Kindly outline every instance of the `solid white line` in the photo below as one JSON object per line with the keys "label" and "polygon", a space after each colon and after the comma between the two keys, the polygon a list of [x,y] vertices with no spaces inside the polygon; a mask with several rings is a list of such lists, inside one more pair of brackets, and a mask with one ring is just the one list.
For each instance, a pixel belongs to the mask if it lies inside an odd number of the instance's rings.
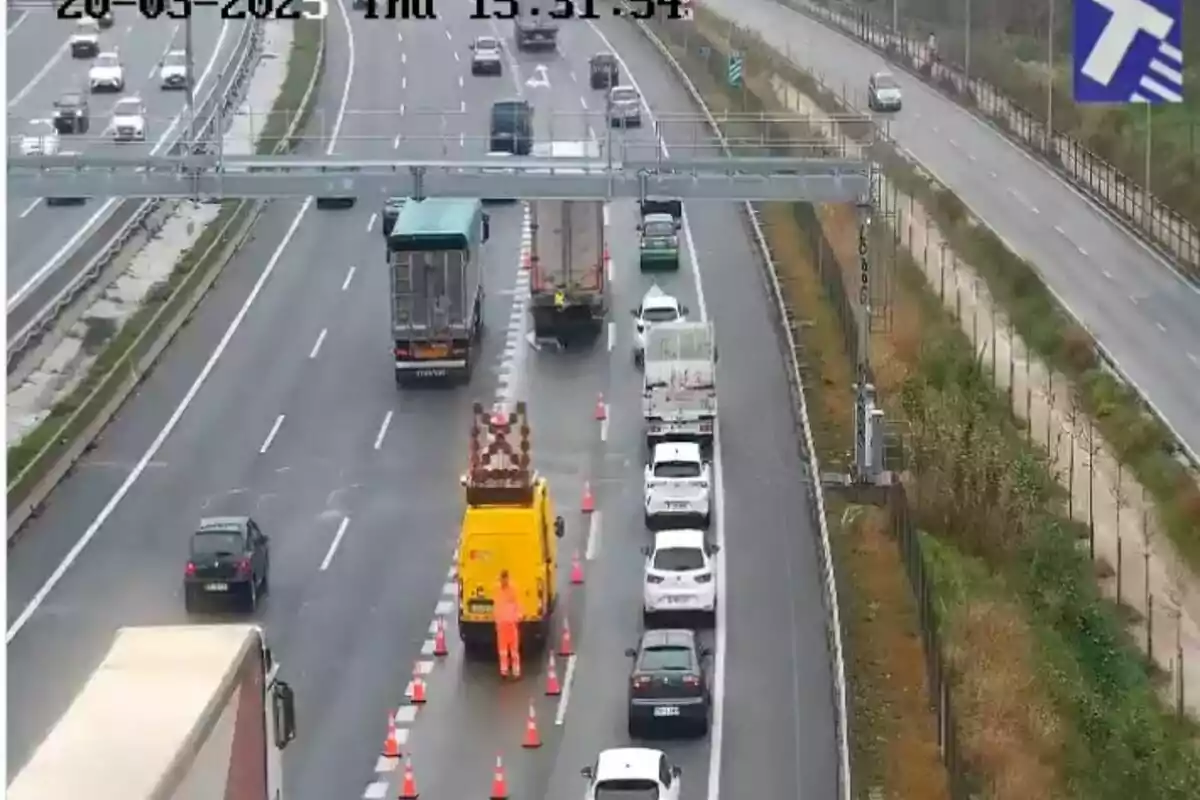
{"label": "solid white line", "polygon": [[41,198],[36,198],[20,213],[19,218],[24,219],[37,208],[41,201]]}
{"label": "solid white line", "polygon": [[595,559],[600,549],[601,539],[601,513],[598,509],[591,516],[588,533],[585,554],[585,560],[591,561]]}
{"label": "solid white line", "polygon": [[418,709],[416,706],[408,705],[398,707],[394,715],[395,721],[397,725],[410,725],[416,720]]}
{"label": "solid white line", "polygon": [[562,690],[557,709],[555,719],[555,726],[561,726],[564,724],[569,701],[578,655],[572,655],[568,657],[563,680]]}
{"label": "solid white line", "polygon": [[347,273],[345,278],[341,286],[341,291],[345,291],[347,290],[356,271],[356,267],[350,266]]}
{"label": "solid white line", "polygon": [[451,580],[443,584],[441,595],[444,597],[454,597],[457,593],[457,584]]}
{"label": "solid white line", "polygon": [[329,548],[319,568],[322,572],[328,569],[343,538],[350,522],[350,517],[343,517],[339,525]]}
{"label": "solid white line", "polygon": [[387,431],[393,416],[393,411],[389,410],[386,414],[384,418],[374,443],[374,450],[380,450]]}
{"label": "solid white line", "polygon": [[369,784],[364,791],[363,796],[363,800],[382,800],[386,797],[389,786],[388,782],[384,781],[377,781]]}
{"label": "solid white line", "polygon": [[14,23],[8,27],[6,33],[10,35],[17,30],[24,21],[28,18],[29,14],[27,11],[23,11]]}
{"label": "solid white line", "polygon": [[[440,600],[435,607],[435,617],[446,617],[455,611],[455,602],[448,600]],[[436,630],[436,620],[433,624]]]}
{"label": "solid white line", "polygon": [[[722,760],[727,638],[727,602],[718,602],[714,635],[715,641],[707,793],[707,800],[717,800],[720,796],[720,784]],[[726,599],[726,562],[723,465],[719,421],[714,440],[713,464],[714,486],[717,507],[714,521],[715,541],[720,546],[716,556],[718,597]],[[703,289],[698,255],[694,243],[686,206],[682,215],[682,225],[697,297],[697,308],[701,321],[709,320]],[[657,125],[655,116],[632,72],[617,50],[603,33],[590,19],[587,24],[615,57],[639,96],[648,119]],[[668,148],[664,141],[660,146],[664,156],[669,158]]]}
{"label": "solid white line", "polygon": [[607,324],[607,332],[606,336],[607,340],[607,348],[608,352],[612,352],[615,346],[616,333],[615,328],[615,322],[610,320]]}
{"label": "solid white line", "polygon": [[318,336],[314,345],[309,355],[310,360],[316,358],[325,339],[327,334],[327,329],[322,329]]}
{"label": "solid white line", "polygon": [[269,448],[277,434],[286,416],[280,413],[275,420],[259,450],[260,454],[265,454]]}
{"label": "solid white line", "polygon": [[425,640],[422,645],[420,652],[422,656],[432,656],[436,647],[436,642],[433,640]]}
{"label": "solid white line", "polygon": [[[270,278],[299,227],[303,218],[312,205],[313,197],[307,197],[244,302],[198,375],[163,427],[126,478],[7,630],[5,643],[10,643],[26,624],[109,518],[157,454],[197,395],[243,322],[253,304]],[[336,144],[345,113],[354,72],[355,53],[353,31],[342,0],[336,0],[346,27],[349,46],[349,67],[327,154],[331,154]],[[222,27],[222,37],[227,29],[227,25]]]}
{"label": "solid white line", "polygon": [[[608,438],[609,424],[608,413],[606,413],[606,418],[600,422],[600,438],[601,442],[606,442]],[[612,411],[610,407],[608,411]]]}
{"label": "solid white line", "polygon": [[368,233],[372,232],[378,218],[378,212],[373,212],[368,222],[366,229]]}
{"label": "solid white line", "polygon": [[609,203],[605,203],[602,208],[603,225],[606,227],[610,227],[610,207]]}
{"label": "solid white line", "polygon": [[12,109],[14,105],[22,101],[58,62],[65,55],[69,48],[69,39],[64,39],[63,42],[42,67],[20,91],[8,101],[7,108]]}

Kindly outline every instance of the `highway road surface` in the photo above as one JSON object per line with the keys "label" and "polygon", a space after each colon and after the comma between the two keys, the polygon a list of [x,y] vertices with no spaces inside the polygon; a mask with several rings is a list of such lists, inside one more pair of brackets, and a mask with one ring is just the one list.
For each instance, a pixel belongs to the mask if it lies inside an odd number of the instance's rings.
{"label": "highway road surface", "polygon": [[[1195,412],[1200,391],[1200,290],[1178,276],[1156,255],[1041,164],[1007,141],[1000,133],[908,73],[894,70],[903,91],[904,110],[889,116],[889,131],[896,141],[961,197],[1012,249],[1035,265],[1050,287],[1083,322],[1167,420],[1193,453],[1200,453],[1200,419]],[[712,9],[763,36],[770,45],[788,53],[799,65],[818,73],[831,88],[855,93],[862,108],[867,79],[873,71],[890,68],[873,50],[771,0],[704,0]]]}
{"label": "highway road surface", "polygon": [[[182,23],[164,18],[149,21],[134,9],[118,9],[113,27],[101,33],[101,51],[117,49],[125,69],[126,89],[124,93],[104,93],[90,95],[91,130],[85,135],[62,135],[60,149],[87,152],[102,150],[125,153],[150,152],[178,131],[186,93],[159,89],[158,64],[167,50],[183,48]],[[29,120],[51,118],[55,100],[71,90],[87,91],[87,75],[93,59],[72,58],[67,42],[76,23],[60,19],[48,8],[10,14],[7,38],[9,136],[19,135]],[[75,246],[92,226],[105,200],[95,197],[83,206],[48,207],[41,199],[19,198],[8,207],[7,282],[10,299],[62,251]],[[234,23],[222,22],[216,9],[201,9],[193,21],[194,62],[202,94],[216,80],[238,38]],[[147,108],[147,142],[115,144],[106,136],[112,105],[125,94],[140,94]]]}
{"label": "highway road surface", "polygon": [[[302,731],[286,757],[288,789],[296,800],[394,796],[397,774],[375,772],[387,714],[397,708],[443,597],[462,506],[459,486],[471,401],[495,398],[500,369],[519,365],[515,396],[530,399],[536,466],[548,476],[567,529],[562,560],[577,549],[588,555],[586,585],[563,593],[579,656],[558,669],[570,687],[559,705],[541,695],[540,663],[529,663],[525,682],[500,686],[492,670],[463,665],[455,631],[450,629],[451,655],[430,674],[430,701],[412,726],[410,742],[423,796],[485,797],[495,754],[505,753],[514,797],[562,797],[583,789],[578,770],[604,748],[625,744],[625,648],[635,643],[640,624],[641,496],[640,376],[632,362],[631,310],[650,283],[636,270],[635,206],[627,200],[610,206],[612,323],[594,349],[564,353],[503,347],[507,334],[524,323],[513,314],[523,216],[521,205],[491,206],[492,234],[484,259],[488,284],[485,355],[469,390],[397,392],[392,379],[383,246],[374,208],[318,212],[307,203],[279,202],[268,207],[255,234],[160,366],[9,554],[9,770],[18,769],[101,655],[107,637],[121,624],[183,621],[180,576],[189,532],[202,514],[251,512],[272,538],[272,591],[259,614],[298,698]],[[720,706],[710,740],[662,744],[684,771],[684,800],[714,798],[723,786],[779,797],[834,798],[837,775],[831,677],[817,555],[781,359],[757,260],[733,203],[689,203],[684,265],[660,284],[716,323],[721,354],[719,491],[712,537],[725,544],[715,694]],[[656,114],[694,114],[684,92],[647,42],[624,22],[565,24],[558,54],[514,54],[502,78],[470,77],[468,43],[495,30],[463,5],[441,9],[441,20],[392,24],[345,17],[334,4],[319,127],[338,136],[309,148],[368,156],[481,149],[490,102],[521,92],[536,105],[539,138],[574,115],[580,137],[603,98],[587,86],[587,58],[611,42]],[[536,701],[547,746],[532,752],[518,748],[529,699]],[[584,481],[594,488],[599,512],[593,532],[578,507]],[[91,539],[52,587],[44,586],[83,535]],[[672,128],[667,142],[684,144],[703,132]],[[592,418],[599,392],[610,406],[604,427]],[[415,114],[415,110],[449,107],[455,115]],[[650,143],[646,129],[616,135]],[[414,137],[444,130],[443,142]]]}

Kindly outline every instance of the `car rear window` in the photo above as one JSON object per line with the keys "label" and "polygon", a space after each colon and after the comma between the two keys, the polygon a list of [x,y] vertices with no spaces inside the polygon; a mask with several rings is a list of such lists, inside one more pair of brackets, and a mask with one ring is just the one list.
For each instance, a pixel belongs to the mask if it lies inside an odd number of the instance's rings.
{"label": "car rear window", "polygon": [[678,319],[677,311],[673,308],[666,307],[664,308],[654,308],[644,310],[642,316],[645,321],[654,323],[665,322],[669,322]]}
{"label": "car rear window", "polygon": [[193,555],[204,555],[237,554],[243,552],[243,540],[240,532],[223,530],[200,531],[192,537],[191,547]]}
{"label": "car rear window", "polygon": [[617,89],[612,92],[612,98],[614,102],[625,102],[632,101],[637,99],[637,94],[635,90],[631,89]]}
{"label": "car rear window", "polygon": [[677,646],[661,646],[657,647],[650,647],[643,650],[639,666],[642,671],[689,671],[693,669],[694,663],[692,652],[689,648]]}
{"label": "car rear window", "polygon": [[654,476],[660,478],[694,478],[701,476],[701,465],[695,462],[685,461],[663,461],[657,463],[654,468]]}
{"label": "car rear window", "polygon": [[705,565],[703,552],[697,548],[683,547],[675,547],[657,550],[654,557],[653,568],[659,570],[677,572],[701,570]]}
{"label": "car rear window", "polygon": [[653,781],[646,779],[620,779],[616,780],[607,780],[597,783],[593,792],[595,800],[657,800],[659,796],[658,784]]}

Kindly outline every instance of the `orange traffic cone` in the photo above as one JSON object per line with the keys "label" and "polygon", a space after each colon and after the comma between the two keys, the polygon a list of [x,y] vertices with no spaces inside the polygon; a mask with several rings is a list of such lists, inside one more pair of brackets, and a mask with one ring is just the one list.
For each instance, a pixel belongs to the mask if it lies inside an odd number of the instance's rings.
{"label": "orange traffic cone", "polygon": [[387,723],[387,734],[381,751],[381,755],[386,758],[397,758],[401,756],[394,714],[389,713]]}
{"label": "orange traffic cone", "polygon": [[411,685],[411,693],[410,702],[416,705],[423,704],[427,702],[426,692],[426,688],[418,665],[414,665],[414,670]]}
{"label": "orange traffic cone", "polygon": [[606,419],[607,415],[607,407],[604,401],[603,394],[601,393],[598,395],[594,413],[594,419],[598,421],[602,421]]}
{"label": "orange traffic cone", "polygon": [[502,756],[498,753],[496,761],[490,796],[488,800],[508,800],[508,791],[506,775],[502,760]]}
{"label": "orange traffic cone", "polygon": [[434,643],[433,654],[438,657],[442,657],[448,655],[448,650],[445,631],[444,619],[439,617],[437,621],[437,625]]}
{"label": "orange traffic cone", "polygon": [[584,582],[584,575],[580,555],[578,549],[573,554],[570,578],[571,585],[582,585]]}
{"label": "orange traffic cone", "polygon": [[548,696],[557,696],[561,695],[561,686],[557,675],[555,655],[553,651],[549,653],[547,675],[545,694]]}
{"label": "orange traffic cone", "polygon": [[581,511],[584,513],[592,513],[595,509],[595,503],[590,486],[590,482],[585,482],[581,506]]}
{"label": "orange traffic cone", "polygon": [[418,797],[418,791],[416,786],[415,777],[411,756],[409,756],[406,760],[402,781],[398,795],[398,800],[416,800]]}
{"label": "orange traffic cone", "polygon": [[564,619],[558,655],[562,657],[567,657],[573,655],[573,647],[568,619]]}
{"label": "orange traffic cone", "polygon": [[535,707],[531,699],[529,706],[522,747],[526,749],[532,749],[539,748],[542,744],[537,724]]}

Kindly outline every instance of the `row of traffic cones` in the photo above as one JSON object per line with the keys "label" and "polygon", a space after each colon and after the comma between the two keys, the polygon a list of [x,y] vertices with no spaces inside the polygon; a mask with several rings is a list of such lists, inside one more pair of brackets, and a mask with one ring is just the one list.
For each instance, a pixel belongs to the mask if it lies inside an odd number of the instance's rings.
{"label": "row of traffic cones", "polygon": [[[489,800],[508,800],[509,794],[506,772],[501,754],[497,754],[489,796]],[[398,800],[416,800],[419,796],[411,757],[408,757],[405,762],[401,784],[397,796]],[[540,747],[540,738],[537,744],[531,746]],[[531,705],[531,715],[533,710]]]}

